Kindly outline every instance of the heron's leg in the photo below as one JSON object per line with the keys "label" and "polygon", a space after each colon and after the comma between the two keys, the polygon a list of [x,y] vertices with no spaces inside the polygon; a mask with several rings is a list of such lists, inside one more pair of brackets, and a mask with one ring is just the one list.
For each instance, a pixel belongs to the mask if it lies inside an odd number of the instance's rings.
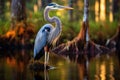
{"label": "heron's leg", "polygon": [[44,47],[45,53],[45,64],[44,62],[45,69],[47,64],[48,64],[49,56],[48,50],[48,46],[46,46]]}
{"label": "heron's leg", "polygon": [[45,57],[44,66],[46,70],[46,66],[47,56],[47,52],[45,50]]}
{"label": "heron's leg", "polygon": [[49,77],[48,72],[45,68],[44,73],[44,80],[49,80]]}
{"label": "heron's leg", "polygon": [[49,52],[47,52],[47,57],[46,61],[47,59],[47,65],[49,61]]}

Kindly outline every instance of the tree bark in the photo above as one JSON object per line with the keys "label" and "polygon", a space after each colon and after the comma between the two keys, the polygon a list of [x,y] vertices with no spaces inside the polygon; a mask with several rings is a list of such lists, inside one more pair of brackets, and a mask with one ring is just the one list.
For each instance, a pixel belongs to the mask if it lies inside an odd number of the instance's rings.
{"label": "tree bark", "polygon": [[11,17],[12,19],[16,19],[17,21],[21,21],[26,19],[26,7],[25,0],[12,0],[11,9]]}

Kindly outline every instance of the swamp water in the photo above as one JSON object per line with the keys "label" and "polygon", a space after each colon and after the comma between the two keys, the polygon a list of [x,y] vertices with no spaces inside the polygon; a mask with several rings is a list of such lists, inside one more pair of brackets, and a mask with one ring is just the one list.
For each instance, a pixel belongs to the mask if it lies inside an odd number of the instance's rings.
{"label": "swamp water", "polygon": [[[120,65],[118,59],[118,58],[113,52],[113,55],[109,56],[103,55],[97,58],[92,58],[88,61],[84,60],[84,58],[82,57],[77,56],[77,57],[72,55],[66,56],[62,56],[54,54],[50,54],[50,58],[49,65],[55,67],[55,69],[53,69],[45,71],[41,71],[35,72],[29,69],[28,66],[29,63],[32,55],[33,53],[31,49],[31,51],[25,50],[22,50],[18,51],[0,51],[0,80],[120,80]],[[44,57],[41,57],[43,58],[39,60],[42,62],[44,61]]]}

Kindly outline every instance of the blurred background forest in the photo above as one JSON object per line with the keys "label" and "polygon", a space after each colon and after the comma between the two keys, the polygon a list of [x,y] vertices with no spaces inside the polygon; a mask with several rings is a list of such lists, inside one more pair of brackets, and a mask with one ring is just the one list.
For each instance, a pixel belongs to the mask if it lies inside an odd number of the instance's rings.
{"label": "blurred background forest", "polygon": [[[43,12],[45,7],[48,3],[55,2],[62,5],[68,5],[74,8],[73,10],[67,11],[52,11],[50,12],[50,16],[55,16],[53,15],[59,16],[60,20],[61,18],[63,29],[62,34],[60,38],[59,43],[65,42],[69,40],[71,40],[79,33],[83,19],[84,0],[0,0],[0,48],[9,48],[10,45],[12,45],[12,48],[15,48],[16,46],[21,47],[25,46],[23,45],[31,46],[33,45],[35,36],[40,28],[41,27],[48,22],[45,21],[43,16]],[[90,0],[89,3],[89,19],[90,31],[90,35],[91,39],[97,43],[101,44],[105,44],[105,43],[107,39],[112,37],[115,33],[120,21],[120,0]]]}

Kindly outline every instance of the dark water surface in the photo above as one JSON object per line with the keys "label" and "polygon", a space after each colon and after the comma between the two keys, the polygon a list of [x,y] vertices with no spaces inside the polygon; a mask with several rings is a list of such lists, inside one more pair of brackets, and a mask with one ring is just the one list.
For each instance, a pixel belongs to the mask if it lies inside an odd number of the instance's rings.
{"label": "dark water surface", "polygon": [[[53,54],[50,54],[50,59],[49,64],[52,66],[57,67],[54,69],[52,69],[48,71],[40,71],[36,72],[29,69],[28,66],[28,65],[30,61],[31,57],[33,54],[32,49],[31,51],[25,50],[22,50],[18,51],[0,51],[0,80],[120,80],[120,67],[117,56],[113,54],[114,55],[107,57],[109,56],[103,55],[98,58],[92,58],[88,61],[85,60],[86,58],[82,56],[74,55],[65,56],[61,56]],[[43,59],[39,60],[42,62],[44,61],[44,57],[41,58]]]}

